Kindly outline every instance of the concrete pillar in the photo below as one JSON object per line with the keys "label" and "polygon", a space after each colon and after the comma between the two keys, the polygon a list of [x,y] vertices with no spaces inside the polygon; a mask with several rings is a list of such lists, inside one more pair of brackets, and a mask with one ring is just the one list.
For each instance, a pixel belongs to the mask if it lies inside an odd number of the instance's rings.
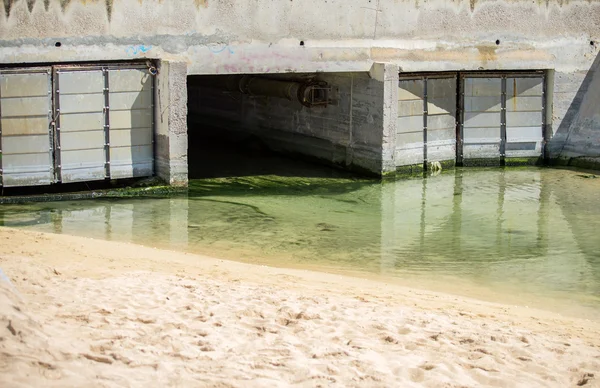
{"label": "concrete pillar", "polygon": [[374,63],[370,71],[370,76],[375,79],[383,83],[383,121],[382,130],[381,173],[383,176],[395,173],[396,169],[395,161],[396,139],[396,133],[398,114],[398,94],[399,72],[399,66],[394,64],[386,63]]}
{"label": "concrete pillar", "polygon": [[160,64],[159,73],[156,80],[155,97],[155,173],[167,183],[174,186],[188,186],[188,162],[187,151],[188,147],[187,128],[187,64],[182,62],[172,62],[163,60]]}

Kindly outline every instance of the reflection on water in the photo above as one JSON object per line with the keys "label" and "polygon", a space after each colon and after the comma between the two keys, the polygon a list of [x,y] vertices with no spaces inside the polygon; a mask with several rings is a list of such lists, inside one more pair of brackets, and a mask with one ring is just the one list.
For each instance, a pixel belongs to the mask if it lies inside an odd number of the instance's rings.
{"label": "reflection on water", "polygon": [[0,223],[6,226],[122,241],[205,254],[249,262],[319,269],[394,279],[437,289],[501,301],[543,306],[560,311],[577,306],[588,315],[600,311],[600,239],[597,232],[600,228],[600,179],[587,179],[579,172],[532,168],[528,169],[461,169],[434,177],[383,183],[345,178],[246,177],[191,181],[189,196],[161,199],[152,198],[142,199],[96,200],[0,206]]}

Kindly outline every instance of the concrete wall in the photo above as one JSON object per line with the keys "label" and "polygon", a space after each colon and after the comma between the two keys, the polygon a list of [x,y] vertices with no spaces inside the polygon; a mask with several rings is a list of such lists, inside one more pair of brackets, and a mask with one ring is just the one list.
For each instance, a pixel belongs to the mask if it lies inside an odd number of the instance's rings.
{"label": "concrete wall", "polygon": [[577,100],[587,88],[585,80],[600,50],[600,1],[584,0],[459,0],[451,2],[437,0],[425,2],[401,0],[329,0],[325,2],[310,0],[279,1],[267,0],[182,0],[172,1],[150,0],[5,0],[0,7],[0,64],[120,60],[150,58],[185,63],[189,74],[328,72],[369,72],[374,62],[395,64],[403,72],[430,71],[544,69],[553,70],[557,80],[552,123],[548,123],[548,135],[559,131],[557,139],[549,148],[561,146],[558,142],[566,128],[571,128],[573,118],[579,117]]}
{"label": "concrete wall", "polygon": [[600,169],[600,53],[592,65],[588,72],[579,72],[570,75],[562,74],[557,75],[554,80],[554,114],[563,116],[556,117],[559,124],[553,137],[548,145],[549,156],[554,163],[587,168]]}
{"label": "concrete wall", "polygon": [[[326,2],[310,0],[279,1],[265,0],[184,0],[170,1],[148,0],[4,0],[4,14],[0,18],[0,62],[21,62],[99,60],[146,57],[161,58],[180,57],[189,64],[191,74],[338,71],[367,71],[373,62],[395,62],[405,71],[547,68],[570,72],[589,68],[590,41],[600,40],[600,1],[549,0],[544,2],[525,0],[461,0],[450,2],[439,0],[425,2],[398,0],[330,0]],[[61,48],[54,47],[57,41],[61,42]]]}
{"label": "concrete wall", "polygon": [[381,175],[392,163],[383,163],[385,158],[393,157],[393,152],[382,156],[383,137],[388,133],[384,130],[386,124],[391,132],[390,124],[395,126],[395,121],[389,120],[386,110],[392,108],[391,104],[384,104],[386,90],[397,90],[397,67],[387,65],[388,72],[396,81],[388,80],[386,89],[385,72],[386,66],[379,65],[373,73],[340,73],[287,76],[286,79],[301,80],[311,76],[326,82],[333,87],[334,103],[325,107],[305,107],[296,100],[292,101],[271,97],[250,96],[234,92],[225,92],[204,87],[194,86],[194,81],[190,82],[189,104],[190,114],[190,131],[216,131],[220,129],[237,129],[249,132],[263,139],[271,148],[280,151],[308,156],[330,163]]}

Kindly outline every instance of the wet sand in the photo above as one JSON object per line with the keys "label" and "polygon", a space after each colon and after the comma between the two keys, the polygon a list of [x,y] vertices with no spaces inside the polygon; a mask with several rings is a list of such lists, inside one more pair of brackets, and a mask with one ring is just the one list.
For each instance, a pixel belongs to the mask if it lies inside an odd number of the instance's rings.
{"label": "wet sand", "polygon": [[425,291],[363,279],[307,271],[259,266],[129,244],[0,228],[0,267],[8,279],[0,278],[0,387],[57,386],[139,387],[154,386],[286,387],[290,386],[425,387],[477,387],[481,386],[534,387],[600,386],[600,323],[529,308],[490,303],[447,294]]}

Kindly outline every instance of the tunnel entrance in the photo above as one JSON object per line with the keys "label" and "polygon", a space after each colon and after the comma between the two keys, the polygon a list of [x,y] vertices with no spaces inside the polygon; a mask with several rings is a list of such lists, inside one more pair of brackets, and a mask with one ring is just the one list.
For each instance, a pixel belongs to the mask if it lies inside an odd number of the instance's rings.
{"label": "tunnel entrance", "polygon": [[383,83],[371,78],[368,72],[348,73],[303,73],[268,75],[188,75],[188,113],[189,175],[190,179],[208,177],[261,174],[297,175],[305,173],[306,162],[327,166],[321,173],[336,174],[343,170],[358,172],[362,175],[380,176],[381,170],[381,136],[383,124]]}
{"label": "tunnel entrance", "polygon": [[315,169],[315,161],[327,162],[327,156],[321,158],[311,154],[311,150],[303,147],[300,142],[318,139],[319,134],[304,137],[302,120],[309,121],[312,116],[325,114],[334,103],[332,99],[332,88],[328,82],[317,78],[315,74],[301,74],[292,76],[236,75],[210,76],[188,76],[188,167],[190,179],[262,175],[299,175],[314,174],[317,169],[323,174],[332,174],[335,170],[328,168]]}

